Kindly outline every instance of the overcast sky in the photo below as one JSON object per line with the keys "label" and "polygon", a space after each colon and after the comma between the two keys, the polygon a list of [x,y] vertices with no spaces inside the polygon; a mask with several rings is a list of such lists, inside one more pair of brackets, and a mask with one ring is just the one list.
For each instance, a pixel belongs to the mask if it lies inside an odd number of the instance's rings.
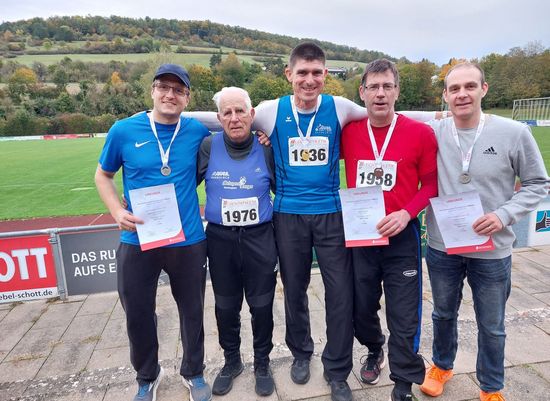
{"label": "overcast sky", "polygon": [[425,58],[440,65],[448,62],[451,57],[468,58],[480,57],[492,53],[506,54],[511,47],[523,47],[529,42],[538,41],[546,48],[550,48],[550,0],[462,0],[451,2],[428,0],[398,0],[390,1],[356,0],[314,1],[300,0],[228,0],[224,1],[202,0],[135,0],[126,2],[109,0],[0,0],[0,21],[13,21],[35,17],[45,18],[56,15],[90,15],[163,18],[173,18],[185,20],[205,20],[302,38],[314,38],[368,50],[378,50],[397,58],[404,56],[415,62]]}

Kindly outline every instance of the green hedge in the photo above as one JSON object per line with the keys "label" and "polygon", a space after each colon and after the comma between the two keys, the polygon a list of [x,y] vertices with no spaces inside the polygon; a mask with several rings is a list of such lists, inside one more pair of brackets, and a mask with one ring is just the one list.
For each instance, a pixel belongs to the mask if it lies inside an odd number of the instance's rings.
{"label": "green hedge", "polygon": [[80,113],[65,114],[51,118],[33,116],[32,114],[25,110],[19,110],[5,120],[0,120],[0,136],[23,136],[53,134],[71,134],[98,133],[107,132],[117,118],[114,115],[108,114],[93,117]]}

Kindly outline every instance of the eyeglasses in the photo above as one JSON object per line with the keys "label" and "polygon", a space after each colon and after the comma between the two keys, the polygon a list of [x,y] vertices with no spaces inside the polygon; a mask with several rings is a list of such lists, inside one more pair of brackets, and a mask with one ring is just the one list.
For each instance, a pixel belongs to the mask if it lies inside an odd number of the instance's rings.
{"label": "eyeglasses", "polygon": [[384,91],[385,92],[389,92],[396,88],[398,86],[392,83],[385,83],[381,85],[379,84],[372,84],[365,86],[365,89],[369,92],[375,93],[379,91],[379,90],[381,86]]}
{"label": "eyeglasses", "polygon": [[191,93],[186,89],[181,87],[172,86],[167,84],[161,83],[156,83],[152,85],[154,86],[153,87],[157,88],[161,93],[166,94],[172,89],[174,94],[181,97],[186,96],[187,96]]}

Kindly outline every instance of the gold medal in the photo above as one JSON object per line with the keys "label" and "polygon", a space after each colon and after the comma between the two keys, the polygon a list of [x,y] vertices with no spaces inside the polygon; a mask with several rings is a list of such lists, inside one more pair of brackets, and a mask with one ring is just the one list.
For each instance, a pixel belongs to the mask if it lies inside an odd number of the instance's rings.
{"label": "gold medal", "polygon": [[309,161],[310,157],[309,150],[307,149],[302,149],[300,154],[301,160],[305,162]]}

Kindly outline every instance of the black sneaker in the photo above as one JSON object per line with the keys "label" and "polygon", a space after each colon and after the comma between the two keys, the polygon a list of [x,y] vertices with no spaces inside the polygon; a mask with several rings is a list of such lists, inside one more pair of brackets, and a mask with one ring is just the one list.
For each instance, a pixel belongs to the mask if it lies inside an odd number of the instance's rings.
{"label": "black sneaker", "polygon": [[418,401],[416,397],[410,392],[401,392],[399,391],[394,387],[390,396],[389,401]]}
{"label": "black sneaker", "polygon": [[380,374],[381,370],[385,367],[385,358],[383,348],[378,353],[370,352],[366,356],[366,361],[364,361],[365,356],[361,357],[361,362],[362,366],[360,370],[360,377],[362,382],[373,385],[379,383]]}
{"label": "black sneaker", "polygon": [[232,389],[233,381],[236,377],[242,373],[244,366],[240,359],[234,362],[225,364],[217,375],[214,381],[212,389],[212,393],[216,395],[225,395]]}
{"label": "black sneaker", "polygon": [[308,382],[310,378],[310,362],[308,359],[304,360],[294,359],[291,368],[290,375],[293,382],[297,384],[304,384]]}
{"label": "black sneaker", "polygon": [[339,381],[331,380],[327,375],[325,371],[323,376],[331,388],[331,401],[353,401],[352,393],[347,381]]}
{"label": "black sneaker", "polygon": [[274,382],[271,370],[270,371],[269,362],[260,363],[256,366],[254,370],[255,380],[255,392],[260,396],[268,396],[272,394],[274,390]]}

